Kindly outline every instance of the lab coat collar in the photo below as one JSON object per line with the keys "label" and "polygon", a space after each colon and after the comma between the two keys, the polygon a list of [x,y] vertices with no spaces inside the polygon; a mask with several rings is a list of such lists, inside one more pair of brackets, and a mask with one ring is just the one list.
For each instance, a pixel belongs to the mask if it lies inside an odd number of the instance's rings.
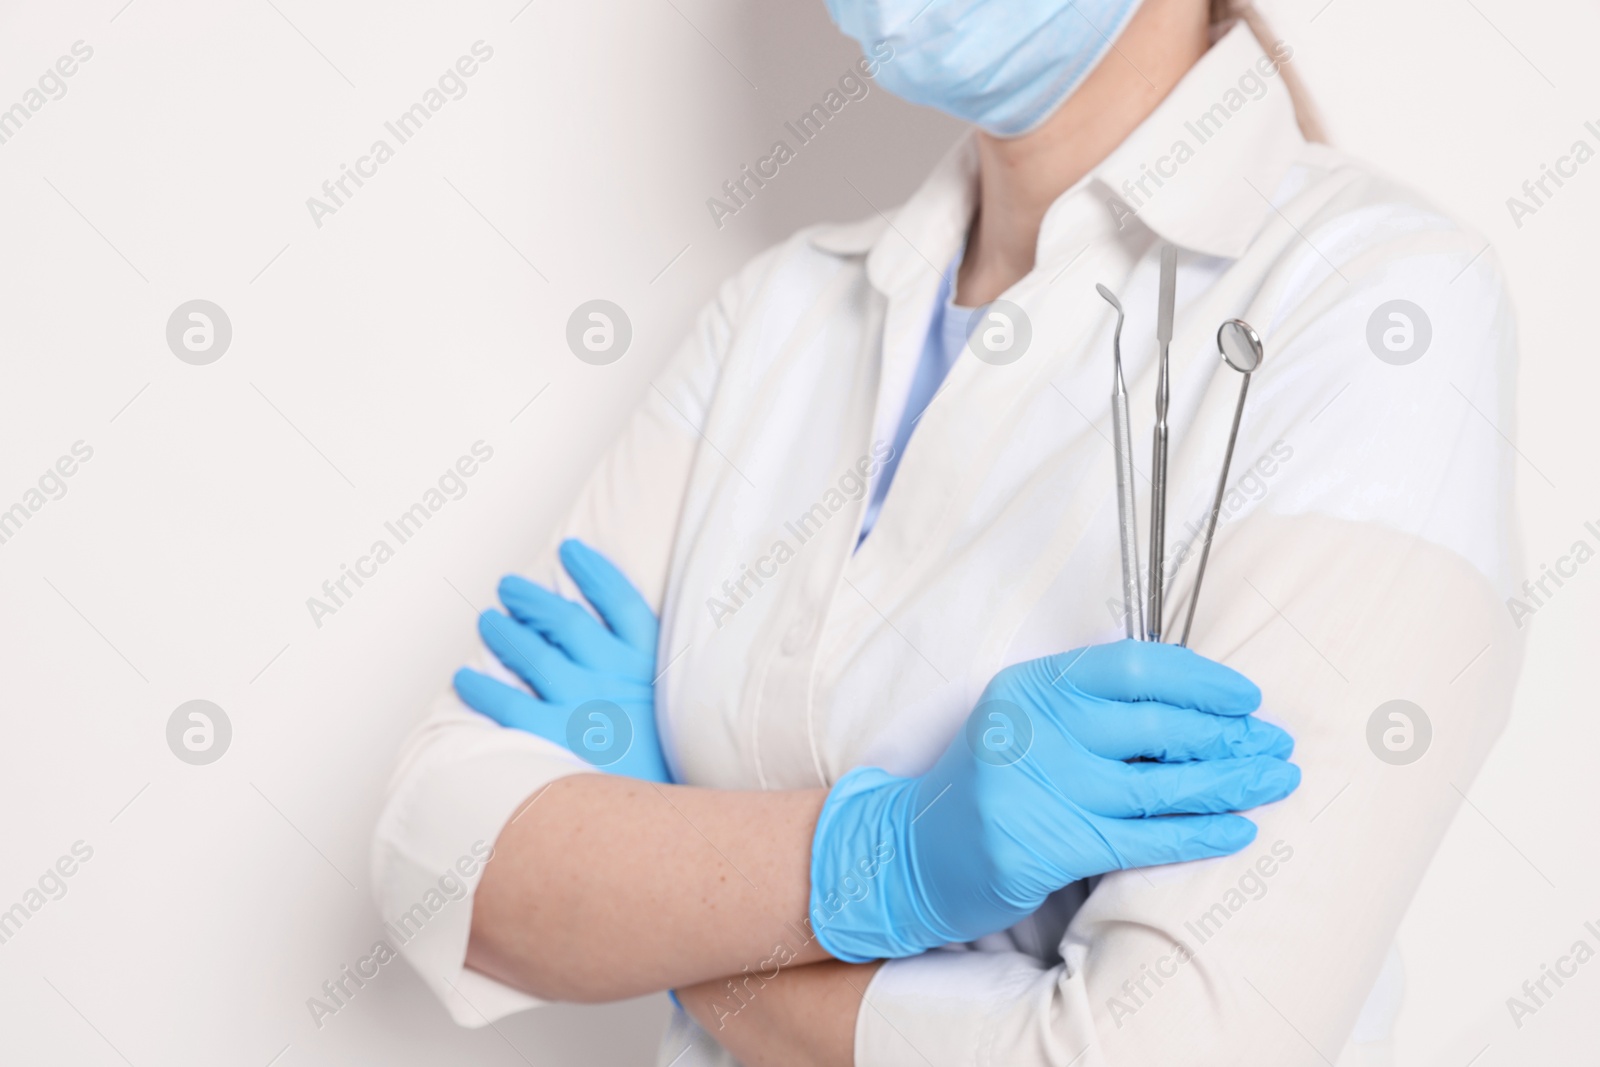
{"label": "lab coat collar", "polygon": [[812,242],[818,249],[840,255],[867,255],[868,280],[881,292],[894,293],[945,271],[963,246],[977,203],[978,158],[975,137],[969,132],[954,144],[908,201],[887,213],[880,211],[855,223],[819,227],[812,235]]}
{"label": "lab coat collar", "polygon": [[[1270,199],[1304,145],[1294,114],[1294,106],[1278,70],[1279,61],[1265,52],[1243,20],[1234,23],[1146,120],[1091,173],[1119,229],[1135,219],[1169,242],[1192,251],[1232,259],[1240,257],[1273,211]],[[1050,235],[1048,212],[1041,235],[1041,254]],[[1291,50],[1280,41],[1277,53],[1286,59]]]}
{"label": "lab coat collar", "polygon": [[[1212,256],[1239,258],[1272,212],[1269,200],[1304,143],[1276,59],[1265,52],[1243,20],[1231,25],[1142,124],[1084,179],[1062,194],[1047,212],[1041,226],[1036,266],[1044,268],[1077,255],[1083,247],[1083,201],[1091,193],[1117,229],[1139,224],[1178,246]],[[925,271],[941,272],[961,247],[976,206],[978,166],[975,136],[969,132],[949,151],[913,196],[891,216],[880,212],[858,222],[816,228],[811,239],[816,248],[840,255],[868,255],[868,277],[881,292],[894,293]]]}

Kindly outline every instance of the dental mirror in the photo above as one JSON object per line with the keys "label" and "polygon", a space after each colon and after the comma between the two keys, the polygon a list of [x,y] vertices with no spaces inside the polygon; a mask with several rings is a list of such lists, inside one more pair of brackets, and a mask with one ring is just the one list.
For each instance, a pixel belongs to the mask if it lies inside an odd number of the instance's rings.
{"label": "dental mirror", "polygon": [[1189,640],[1199,596],[1227,485],[1228,476],[1238,436],[1252,374],[1263,363],[1264,351],[1260,337],[1249,324],[1239,319],[1229,319],[1220,326],[1217,335],[1218,348],[1225,362],[1243,375],[1212,507],[1209,513],[1194,586],[1191,595],[1180,644],[1186,647]]}
{"label": "dental mirror", "polygon": [[1240,319],[1229,319],[1218,328],[1217,343],[1220,352],[1229,366],[1243,374],[1248,374],[1258,369],[1263,359],[1263,347],[1259,336],[1249,324]]}

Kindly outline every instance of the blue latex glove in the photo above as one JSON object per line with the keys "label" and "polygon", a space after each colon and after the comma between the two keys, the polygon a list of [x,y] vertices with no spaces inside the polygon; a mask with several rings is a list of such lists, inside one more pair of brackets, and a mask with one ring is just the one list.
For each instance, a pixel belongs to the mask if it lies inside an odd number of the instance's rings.
{"label": "blue latex glove", "polygon": [[604,624],[578,604],[520,577],[508,576],[499,583],[499,596],[510,616],[491,610],[479,616],[479,632],[490,651],[533,690],[533,695],[467,668],[458,671],[452,682],[465,704],[502,725],[543,736],[613,773],[663,783],[671,781],[659,744],[653,696],[658,624],[652,609],[624,575],[600,553],[570,538],[559,547],[560,562]]}
{"label": "blue latex glove", "polygon": [[1260,703],[1259,689],[1240,674],[1175,645],[1124,640],[1006,667],[991,681],[962,731],[927,774],[904,779],[872,767],[855,768],[834,784],[813,834],[811,919],[822,946],[847,962],[904,957],[1008,928],[1038,909],[1049,894],[1075,881],[1112,870],[1160,865],[1234,853],[1255,839],[1254,823],[1232,812],[1279,800],[1299,786],[1300,770],[1286,761],[1293,744],[1287,733],[1250,715]]}

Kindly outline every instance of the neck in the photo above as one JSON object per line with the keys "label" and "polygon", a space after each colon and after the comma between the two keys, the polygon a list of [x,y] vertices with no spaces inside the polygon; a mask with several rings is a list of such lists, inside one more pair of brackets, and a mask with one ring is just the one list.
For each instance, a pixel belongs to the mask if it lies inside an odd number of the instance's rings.
{"label": "neck", "polygon": [[1018,138],[1002,139],[980,131],[977,136],[979,159],[979,204],[957,280],[956,303],[972,308],[994,300],[1034,268],[1040,224],[1052,203],[1107,157],[1157,106],[1209,47],[1207,5],[1189,0],[1145,0],[1112,49],[1084,82],[1040,127]]}

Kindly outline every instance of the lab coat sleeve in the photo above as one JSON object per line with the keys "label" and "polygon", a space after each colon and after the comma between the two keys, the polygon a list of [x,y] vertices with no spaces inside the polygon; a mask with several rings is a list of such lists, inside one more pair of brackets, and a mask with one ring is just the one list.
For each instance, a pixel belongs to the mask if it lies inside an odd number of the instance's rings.
{"label": "lab coat sleeve", "polygon": [[[1510,312],[1491,268],[1467,269],[1467,250],[1385,263],[1381,270],[1315,288],[1340,292],[1315,314],[1285,313],[1267,343],[1280,375],[1262,380],[1264,404],[1249,415],[1260,432],[1239,454],[1257,456],[1279,437],[1295,451],[1262,500],[1222,527],[1212,554],[1193,646],[1256,680],[1265,696],[1261,715],[1292,733],[1304,783],[1289,799],[1250,813],[1260,828],[1256,841],[1234,857],[1106,875],[1074,917],[1049,961],[1020,951],[943,950],[885,964],[868,987],[856,1023],[858,1066],[1144,1067],[1151,1064],[1246,1067],[1338,1060],[1419,882],[1507,716],[1521,648],[1503,597],[1515,537],[1505,533],[1515,455],[1497,434],[1509,425],[1509,367],[1515,347]],[[1433,308],[1434,359],[1403,368],[1374,359],[1363,338],[1367,316],[1397,287]],[[1176,619],[1187,606],[1186,575],[1177,581]]]}
{"label": "lab coat sleeve", "polygon": [[[371,856],[376,901],[389,935],[461,1025],[476,1027],[541,1002],[463,966],[475,891],[486,855],[502,829],[540,787],[564,775],[593,772],[593,768],[559,746],[530,734],[502,727],[470,710],[447,688],[404,743],[376,828]],[[541,552],[516,571],[583,602],[557,561],[556,547],[564,537],[582,538],[613,560],[660,613],[671,546],[688,475],[700,437],[697,430],[715,390],[740,289],[735,278],[704,311],[665,371],[654,380],[621,436],[582,488],[570,513]],[[521,684],[481,647],[470,666],[513,684]],[[455,872],[467,889],[439,908],[441,878]]]}

